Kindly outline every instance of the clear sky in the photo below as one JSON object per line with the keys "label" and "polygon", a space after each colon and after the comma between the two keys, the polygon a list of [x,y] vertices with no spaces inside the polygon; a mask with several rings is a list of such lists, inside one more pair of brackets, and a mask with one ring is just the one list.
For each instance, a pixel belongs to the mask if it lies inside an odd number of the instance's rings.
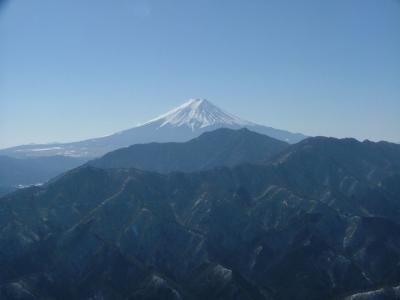
{"label": "clear sky", "polygon": [[323,135],[341,137],[351,136],[360,139],[400,141],[400,1],[391,0],[111,0],[10,0],[0,9],[0,147],[33,142],[69,141],[101,136],[131,127],[157,115],[191,98],[205,98],[228,111],[249,120],[271,126],[311,135]]}

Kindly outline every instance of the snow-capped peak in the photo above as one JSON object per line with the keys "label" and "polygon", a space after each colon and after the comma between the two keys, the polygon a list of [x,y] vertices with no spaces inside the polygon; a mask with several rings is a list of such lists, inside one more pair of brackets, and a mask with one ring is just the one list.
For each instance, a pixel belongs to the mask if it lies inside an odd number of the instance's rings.
{"label": "snow-capped peak", "polygon": [[222,126],[226,125],[233,126],[243,126],[252,125],[252,123],[239,118],[224,111],[205,99],[190,99],[190,100],[170,111],[142,125],[152,124],[157,123],[160,128],[168,125],[176,127],[185,126],[189,127],[193,130],[210,126]]}

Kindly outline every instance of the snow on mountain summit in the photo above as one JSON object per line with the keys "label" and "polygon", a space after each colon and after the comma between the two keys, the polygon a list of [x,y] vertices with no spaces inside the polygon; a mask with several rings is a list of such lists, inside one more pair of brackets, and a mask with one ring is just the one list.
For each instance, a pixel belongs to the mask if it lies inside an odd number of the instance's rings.
{"label": "snow on mountain summit", "polygon": [[221,126],[225,125],[234,126],[243,126],[254,125],[254,123],[247,121],[224,111],[205,99],[190,99],[190,100],[170,111],[142,125],[156,124],[160,127],[169,126],[177,127],[186,126],[194,130],[211,126]]}
{"label": "snow on mountain summit", "polygon": [[26,157],[53,156],[57,155],[79,157],[92,158],[101,156],[108,152],[135,144],[157,142],[161,143],[170,142],[184,142],[199,136],[203,133],[221,128],[239,129],[244,127],[250,130],[284,141],[291,143],[295,143],[305,138],[304,135],[277,129],[247,121],[224,111],[205,99],[192,99],[168,112],[143,124],[103,137],[68,143],[25,145],[0,150],[0,154],[15,157]]}

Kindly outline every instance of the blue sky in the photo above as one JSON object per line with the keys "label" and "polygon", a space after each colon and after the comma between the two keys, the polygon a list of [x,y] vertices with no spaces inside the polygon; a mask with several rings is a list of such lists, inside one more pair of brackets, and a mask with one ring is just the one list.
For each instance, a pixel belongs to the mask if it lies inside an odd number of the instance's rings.
{"label": "blue sky", "polygon": [[322,135],[363,139],[400,141],[400,1],[392,0],[290,0],[112,0],[9,0],[0,11],[0,147],[33,142],[72,141],[109,134],[122,129],[126,129],[166,111],[190,98],[205,98],[228,111],[252,121],[275,127],[312,135]]}

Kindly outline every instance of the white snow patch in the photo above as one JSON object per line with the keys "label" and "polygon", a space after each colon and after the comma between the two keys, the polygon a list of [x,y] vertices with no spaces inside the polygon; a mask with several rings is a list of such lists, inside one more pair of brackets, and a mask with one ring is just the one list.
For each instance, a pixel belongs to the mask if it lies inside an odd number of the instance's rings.
{"label": "white snow patch", "polygon": [[224,266],[218,265],[214,268],[214,274],[218,276],[223,278],[225,280],[230,280],[232,277],[232,270],[222,267]]}
{"label": "white snow patch", "polygon": [[153,275],[151,281],[155,286],[162,286],[166,284],[166,281],[162,278],[156,275]]}
{"label": "white snow patch", "polygon": [[[359,293],[353,295],[347,298],[347,300],[358,300],[379,299],[385,295],[385,289],[383,288],[377,290]],[[395,299],[399,299],[397,298],[400,297],[400,286],[397,286],[392,288],[392,292],[394,293]]]}
{"label": "white snow patch", "polygon": [[190,99],[189,101],[178,107],[141,125],[142,126],[154,123],[159,124],[159,128],[163,127],[167,125],[171,125],[175,127],[186,126],[193,130],[216,125],[222,125],[241,126],[254,125],[254,123],[247,121],[226,112],[204,99]]}
{"label": "white snow patch", "polygon": [[34,186],[37,187],[41,186],[44,184],[42,183],[36,183],[34,184],[28,184],[26,185],[22,184],[18,184],[16,187],[16,188],[21,189]]}
{"label": "white snow patch", "polygon": [[15,151],[17,152],[39,152],[43,151],[60,150],[64,148],[60,147],[57,146],[57,147],[38,148],[30,149],[21,149]]}

